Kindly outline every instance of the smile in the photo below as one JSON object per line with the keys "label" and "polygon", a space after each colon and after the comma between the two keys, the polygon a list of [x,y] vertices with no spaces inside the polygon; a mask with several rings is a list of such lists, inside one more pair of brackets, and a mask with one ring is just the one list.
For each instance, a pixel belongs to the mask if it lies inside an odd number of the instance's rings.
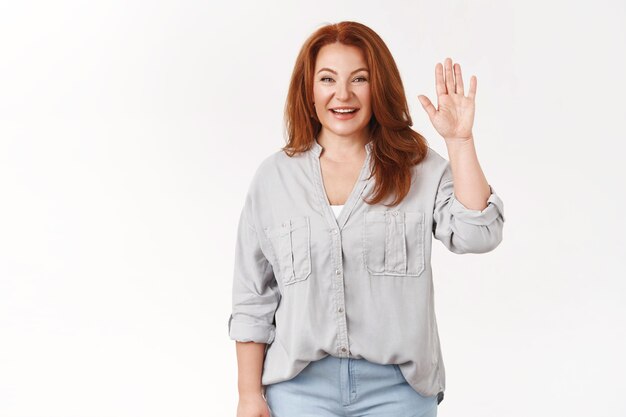
{"label": "smile", "polygon": [[357,108],[346,109],[348,108],[344,109],[331,109],[329,110],[333,116],[335,118],[339,120],[347,120],[351,119],[355,117],[355,114],[360,110]]}

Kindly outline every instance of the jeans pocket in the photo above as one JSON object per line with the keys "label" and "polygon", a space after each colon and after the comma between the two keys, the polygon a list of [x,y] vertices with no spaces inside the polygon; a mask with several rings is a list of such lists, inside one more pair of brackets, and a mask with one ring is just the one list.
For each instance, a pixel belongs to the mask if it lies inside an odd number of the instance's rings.
{"label": "jeans pocket", "polygon": [[393,366],[400,381],[402,381],[406,382],[406,380],[401,370],[397,364],[393,364]]}
{"label": "jeans pocket", "polygon": [[424,212],[392,210],[394,211],[370,211],[365,213],[363,236],[363,242],[364,260],[367,271],[373,275],[410,276],[419,277],[425,269],[425,216]]}

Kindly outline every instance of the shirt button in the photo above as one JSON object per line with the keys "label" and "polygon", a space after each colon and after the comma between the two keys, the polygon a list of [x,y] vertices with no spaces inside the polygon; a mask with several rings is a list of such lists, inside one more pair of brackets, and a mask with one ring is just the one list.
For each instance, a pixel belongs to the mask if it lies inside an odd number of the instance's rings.
{"label": "shirt button", "polygon": [[336,275],[341,275],[341,270],[337,269],[336,271]]}
{"label": "shirt button", "polygon": [[338,310],[340,313],[344,311],[342,307],[339,307]]}
{"label": "shirt button", "polygon": [[344,352],[346,352],[346,348],[345,347],[341,347],[341,351]]}
{"label": "shirt button", "polygon": [[399,215],[398,214],[398,211],[394,211],[393,214],[395,216]]}
{"label": "shirt button", "polygon": [[335,234],[339,233],[338,232],[336,229],[332,229],[332,233]]}

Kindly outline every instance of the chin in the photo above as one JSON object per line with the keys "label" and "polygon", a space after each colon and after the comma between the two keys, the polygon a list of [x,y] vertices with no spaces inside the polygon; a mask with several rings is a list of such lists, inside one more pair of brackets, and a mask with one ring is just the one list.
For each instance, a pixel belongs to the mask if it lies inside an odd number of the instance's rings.
{"label": "chin", "polygon": [[332,124],[327,126],[327,128],[332,131],[336,132],[337,134],[341,134],[346,135],[353,134],[359,132],[365,128],[367,128],[367,124],[358,125],[354,124],[349,126],[343,125]]}

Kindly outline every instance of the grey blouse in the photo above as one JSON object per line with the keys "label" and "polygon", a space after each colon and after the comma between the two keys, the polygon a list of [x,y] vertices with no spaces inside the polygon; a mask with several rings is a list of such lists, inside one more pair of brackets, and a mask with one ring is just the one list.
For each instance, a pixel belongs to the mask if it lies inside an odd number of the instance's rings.
{"label": "grey blouse", "polygon": [[468,209],[455,199],[450,163],[430,147],[426,158],[412,169],[412,186],[406,198],[396,207],[366,204],[363,199],[373,187],[374,178],[369,179],[372,142],[366,144],[367,157],[352,191],[338,217],[333,212],[323,186],[320,165],[321,145],[316,141],[310,151],[291,157],[279,150],[265,158],[258,167],[250,184],[238,224],[232,292],[232,311],[228,321],[229,338],[233,340],[267,343],[261,381],[263,386],[293,378],[311,362],[327,356],[362,358],[381,364],[397,364],[409,384],[424,397],[438,394],[440,403],[445,389],[445,375],[435,314],[433,281],[430,261],[433,236],[454,253],[484,253],[497,248],[503,237],[503,203],[492,187],[487,207],[482,211]]}

